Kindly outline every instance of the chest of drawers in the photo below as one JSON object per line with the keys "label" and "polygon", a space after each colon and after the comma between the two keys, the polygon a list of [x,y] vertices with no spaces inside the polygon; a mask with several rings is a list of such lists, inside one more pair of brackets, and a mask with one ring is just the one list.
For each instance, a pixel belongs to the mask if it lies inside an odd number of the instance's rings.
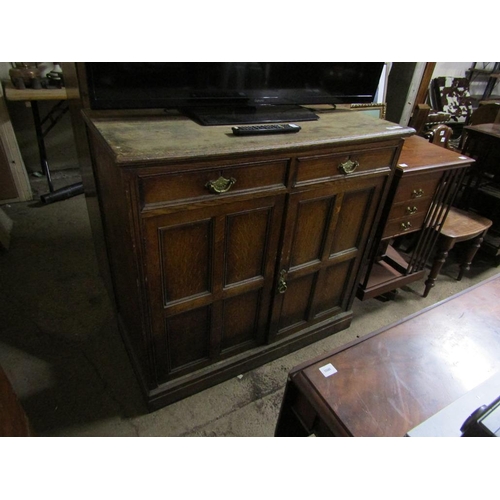
{"label": "chest of drawers", "polygon": [[[413,136],[406,139],[396,170],[377,233],[372,246],[367,266],[357,292],[358,299],[365,299],[389,293],[400,287],[423,277],[427,260],[432,252],[435,242],[450,206],[462,181],[466,168],[472,164],[473,160],[456,152],[432,144],[422,137]],[[407,251],[398,251],[395,243],[405,235],[414,235]]]}

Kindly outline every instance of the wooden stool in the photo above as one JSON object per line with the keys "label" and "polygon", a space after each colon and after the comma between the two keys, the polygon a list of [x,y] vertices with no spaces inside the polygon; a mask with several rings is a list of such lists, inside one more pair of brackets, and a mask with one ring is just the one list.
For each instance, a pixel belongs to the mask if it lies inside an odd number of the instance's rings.
{"label": "wooden stool", "polygon": [[460,269],[457,281],[461,281],[464,271],[470,270],[470,265],[477,251],[480,247],[484,237],[489,228],[493,224],[491,220],[476,214],[451,207],[443,226],[437,244],[437,250],[431,271],[425,283],[426,287],[423,296],[426,298],[430,290],[435,284],[436,279],[450,251],[456,243],[464,241],[472,240],[463,261],[460,265]]}

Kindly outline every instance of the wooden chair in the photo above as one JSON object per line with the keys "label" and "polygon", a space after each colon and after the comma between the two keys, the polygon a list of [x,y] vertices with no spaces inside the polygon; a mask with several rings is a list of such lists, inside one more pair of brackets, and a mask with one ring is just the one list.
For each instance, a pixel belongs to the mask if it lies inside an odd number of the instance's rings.
{"label": "wooden chair", "polygon": [[[500,102],[482,101],[477,109],[473,111],[468,122],[467,121],[467,126],[472,126],[481,124],[486,123],[500,123]],[[463,150],[467,136],[467,130],[465,130],[460,139],[459,148],[461,150]]]}
{"label": "wooden chair", "polygon": [[416,130],[416,134],[426,138],[432,143],[450,149],[454,149],[450,143],[453,133],[453,129],[446,124],[450,119],[450,115],[443,112],[437,112],[431,109],[429,105],[425,104],[417,104],[413,113],[409,125]]}
{"label": "wooden chair", "polygon": [[469,79],[462,77],[438,77],[432,80],[430,86],[429,97],[433,108],[438,111],[442,111],[451,115],[451,119],[448,125],[457,124],[467,124],[472,113],[472,101],[469,89]]}
{"label": "wooden chair", "polygon": [[452,128],[444,124],[438,124],[440,125],[435,125],[424,133],[424,137],[428,139],[432,143],[440,146],[445,148],[452,149],[450,144],[450,140],[453,132]]}
{"label": "wooden chair", "polygon": [[486,123],[500,123],[500,102],[493,102],[483,101],[479,103],[479,107],[473,112],[467,125],[471,126]]}
{"label": "wooden chair", "polygon": [[423,296],[427,297],[432,287],[434,287],[436,279],[450,251],[457,242],[470,241],[469,246],[460,265],[460,269],[457,281],[461,280],[465,271],[469,270],[472,261],[477,251],[481,245],[485,235],[492,224],[491,220],[471,212],[467,212],[453,207],[451,207],[444,223],[436,245],[436,253],[432,267],[428,277],[425,283],[425,290]]}
{"label": "wooden chair", "polygon": [[431,82],[429,90],[429,98],[432,108],[450,115],[450,120],[444,123],[453,129],[453,149],[459,149],[463,127],[468,124],[471,115],[473,111],[472,104],[472,100],[469,88],[470,84],[468,79],[464,77],[455,77],[448,76],[434,78]]}
{"label": "wooden chair", "polygon": [[428,129],[429,129],[436,125],[444,124],[450,121],[451,115],[443,112],[434,110],[427,104],[417,104],[412,114],[409,124],[409,126],[415,129],[417,135],[424,136]]}

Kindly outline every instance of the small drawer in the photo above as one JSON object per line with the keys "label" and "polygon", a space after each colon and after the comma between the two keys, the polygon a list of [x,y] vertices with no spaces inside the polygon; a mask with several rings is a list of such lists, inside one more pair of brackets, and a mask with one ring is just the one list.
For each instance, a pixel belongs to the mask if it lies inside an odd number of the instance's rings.
{"label": "small drawer", "polygon": [[372,170],[391,167],[395,152],[395,148],[381,148],[372,150],[348,152],[340,154],[329,154],[297,158],[297,171],[294,185],[298,186],[303,183],[308,183],[316,181],[322,181],[341,176],[343,177],[366,172]]}
{"label": "small drawer", "polygon": [[432,197],[427,197],[425,198],[419,198],[406,201],[392,206],[391,210],[388,217],[389,222],[395,219],[404,218],[402,217],[414,218],[426,213],[431,203]]}
{"label": "small drawer", "polygon": [[142,177],[139,181],[142,205],[143,206],[173,203],[211,198],[245,191],[260,190],[285,187],[287,169],[289,161],[285,159],[283,160],[253,164],[242,164],[169,174],[159,174]]}
{"label": "small drawer", "polygon": [[407,177],[400,180],[393,203],[398,203],[404,201],[416,201],[423,198],[432,198],[442,174],[438,172],[438,173]]}
{"label": "small drawer", "polygon": [[395,237],[404,234],[410,233],[421,229],[425,218],[426,213],[422,213],[421,215],[409,217],[405,217],[400,219],[390,221],[387,223],[383,233],[382,238]]}

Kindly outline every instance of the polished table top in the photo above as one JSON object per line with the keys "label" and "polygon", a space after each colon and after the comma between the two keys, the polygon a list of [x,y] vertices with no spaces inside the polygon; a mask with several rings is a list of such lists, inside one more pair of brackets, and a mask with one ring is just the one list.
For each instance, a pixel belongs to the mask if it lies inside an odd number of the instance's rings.
{"label": "polished table top", "polygon": [[470,131],[477,132],[493,136],[493,137],[500,138],[500,124],[490,123],[481,124],[477,125],[464,127],[465,130]]}
{"label": "polished table top", "polygon": [[[340,421],[351,436],[403,436],[408,431],[492,376],[500,367],[500,274],[493,278],[387,328],[378,331],[321,359],[300,366],[293,370],[290,376],[301,392],[309,392],[324,410],[320,414],[326,422],[330,417]],[[326,377],[320,369],[330,364],[337,372]]]}
{"label": "polished table top", "polygon": [[51,100],[67,100],[68,96],[66,88],[54,89],[18,89],[13,86],[11,82],[5,82],[4,86],[6,99],[10,101],[28,101]]}

